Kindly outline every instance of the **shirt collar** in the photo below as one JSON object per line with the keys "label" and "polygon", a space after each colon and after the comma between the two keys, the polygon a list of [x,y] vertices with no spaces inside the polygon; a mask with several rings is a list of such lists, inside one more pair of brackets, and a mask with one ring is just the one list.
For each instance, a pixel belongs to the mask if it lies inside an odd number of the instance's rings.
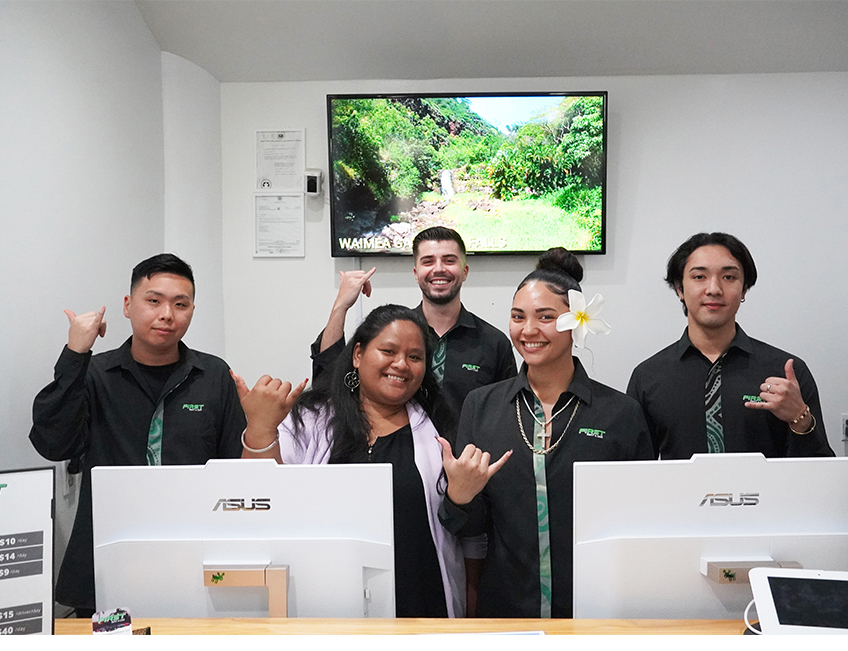
{"label": "shirt collar", "polygon": [[[476,324],[473,315],[465,309],[461,303],[459,314],[456,323],[447,331],[449,332],[458,327],[462,327],[476,329]],[[423,302],[418,304],[413,310],[422,317],[426,321],[423,310]],[[430,330],[434,332],[431,326]]]}
{"label": "shirt collar", "polygon": [[[736,333],[728,348],[728,351],[735,348],[747,354],[752,354],[753,350],[750,338],[738,324],[735,324]],[[688,335],[688,326],[681,337],[675,345],[675,349],[677,357],[682,358],[690,350],[698,354],[702,354],[692,343]]]}
{"label": "shirt collar", "polygon": [[[562,400],[565,395],[570,393],[586,404],[591,404],[592,398],[592,394],[591,381],[581,362],[577,357],[573,357],[574,369],[574,374],[572,380],[567,389],[560,397],[558,402]],[[527,367],[526,363],[522,363],[521,369],[516,377],[512,379],[512,383],[507,394],[507,396],[510,402],[515,399],[521,390],[525,390],[531,394],[533,393],[527,378]]]}
{"label": "shirt collar", "polygon": [[[132,337],[130,337],[117,349],[117,353],[107,368],[121,367],[127,369],[136,363],[131,354]],[[185,364],[203,370],[204,366],[198,355],[181,341],[177,344],[180,352],[180,360],[181,365]]]}

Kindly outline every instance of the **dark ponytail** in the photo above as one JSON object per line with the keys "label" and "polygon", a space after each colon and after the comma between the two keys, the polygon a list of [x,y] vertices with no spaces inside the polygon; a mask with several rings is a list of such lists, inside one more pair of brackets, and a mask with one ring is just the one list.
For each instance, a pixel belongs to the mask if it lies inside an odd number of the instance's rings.
{"label": "dark ponytail", "polygon": [[540,256],[535,270],[528,275],[518,286],[516,293],[527,284],[534,281],[543,282],[553,292],[563,297],[564,304],[568,305],[567,292],[571,290],[582,291],[579,283],[583,277],[583,268],[576,256],[569,251],[562,247],[556,247],[548,250]]}

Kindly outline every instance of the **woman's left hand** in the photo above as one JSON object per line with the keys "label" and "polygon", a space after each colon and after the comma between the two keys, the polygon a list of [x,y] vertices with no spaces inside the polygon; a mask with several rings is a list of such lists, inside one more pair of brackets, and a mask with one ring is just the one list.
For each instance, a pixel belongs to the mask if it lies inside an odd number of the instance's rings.
{"label": "woman's left hand", "polygon": [[251,447],[258,448],[267,446],[276,438],[278,425],[286,418],[293,404],[305,389],[308,379],[293,389],[291,383],[265,375],[258,380],[250,391],[242,377],[231,371],[247,421],[247,428],[245,432],[245,440]]}
{"label": "woman's left hand", "polygon": [[512,450],[508,451],[495,463],[490,463],[490,454],[481,450],[472,444],[466,446],[459,458],[454,457],[450,443],[442,437],[436,437],[443,449],[443,464],[448,480],[447,496],[454,504],[463,505],[468,503],[484,488],[488,481],[504,464],[512,454]]}

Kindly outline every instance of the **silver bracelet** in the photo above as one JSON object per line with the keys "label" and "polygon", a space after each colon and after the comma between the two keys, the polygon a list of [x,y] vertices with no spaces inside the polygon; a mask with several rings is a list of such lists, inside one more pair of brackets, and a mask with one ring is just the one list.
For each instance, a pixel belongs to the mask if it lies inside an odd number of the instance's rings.
{"label": "silver bracelet", "polygon": [[255,449],[250,447],[246,444],[245,440],[246,428],[242,433],[241,437],[241,441],[243,448],[249,452],[257,454],[263,453],[271,449],[279,443],[279,431],[278,431],[275,439],[272,443],[265,447],[260,449]]}

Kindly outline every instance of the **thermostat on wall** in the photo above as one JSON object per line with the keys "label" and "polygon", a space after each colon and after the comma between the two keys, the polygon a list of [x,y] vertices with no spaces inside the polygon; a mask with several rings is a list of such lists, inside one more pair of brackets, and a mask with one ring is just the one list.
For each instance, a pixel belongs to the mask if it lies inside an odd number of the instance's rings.
{"label": "thermostat on wall", "polygon": [[321,194],[322,188],[323,172],[319,169],[306,169],[304,177],[304,190],[307,195],[316,196]]}

